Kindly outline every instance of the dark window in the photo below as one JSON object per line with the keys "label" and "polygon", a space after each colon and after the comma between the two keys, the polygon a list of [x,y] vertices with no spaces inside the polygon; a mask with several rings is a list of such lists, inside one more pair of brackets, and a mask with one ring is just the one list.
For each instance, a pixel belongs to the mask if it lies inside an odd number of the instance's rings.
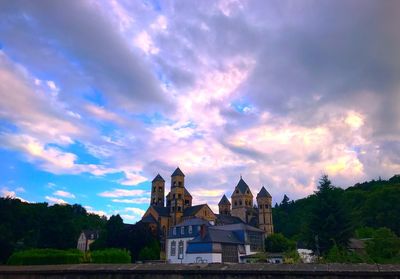
{"label": "dark window", "polygon": [[158,202],[161,203],[162,201],[161,197],[160,199],[159,197]]}
{"label": "dark window", "polygon": [[228,262],[238,262],[238,248],[237,246],[233,244],[222,244],[222,261],[223,263]]}
{"label": "dark window", "polygon": [[234,205],[237,206],[237,202],[235,200]]}
{"label": "dark window", "polygon": [[175,199],[175,194],[173,194],[173,199]]}
{"label": "dark window", "polygon": [[174,181],[173,184],[173,186],[176,186],[176,181]]}
{"label": "dark window", "polygon": [[189,205],[190,201],[189,200],[185,200],[185,205]]}
{"label": "dark window", "polygon": [[162,192],[163,188],[161,187],[159,187],[159,192]]}
{"label": "dark window", "polygon": [[262,209],[263,207],[263,205],[259,205],[259,208]]}
{"label": "dark window", "polygon": [[153,187],[153,192],[157,191],[156,190],[156,187]]}
{"label": "dark window", "polygon": [[237,189],[236,191],[237,195],[239,192]]}
{"label": "dark window", "polygon": [[172,207],[172,211],[174,212],[175,211],[175,207],[173,205]]}
{"label": "dark window", "polygon": [[177,208],[178,213],[179,212],[181,212],[181,207],[179,205]]}
{"label": "dark window", "polygon": [[182,186],[182,182],[178,182],[178,186],[182,187],[180,186]]}
{"label": "dark window", "polygon": [[182,197],[182,195],[180,194],[178,194],[178,199],[181,199]]}
{"label": "dark window", "polygon": [[173,241],[171,243],[171,254],[170,252],[171,256],[175,256],[176,252],[176,243],[177,242]]}
{"label": "dark window", "polygon": [[242,205],[242,200],[239,200],[239,205]]}
{"label": "dark window", "polygon": [[263,249],[263,244],[262,233],[257,232],[247,231],[248,237],[250,244],[250,249],[252,252],[257,251],[262,251]]}

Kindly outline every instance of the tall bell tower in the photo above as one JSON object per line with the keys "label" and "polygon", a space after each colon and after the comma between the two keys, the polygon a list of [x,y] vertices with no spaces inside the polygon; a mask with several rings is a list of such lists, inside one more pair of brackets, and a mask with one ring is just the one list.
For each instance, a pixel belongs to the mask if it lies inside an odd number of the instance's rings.
{"label": "tall bell tower", "polygon": [[177,168],[173,173],[171,176],[171,184],[170,199],[171,197],[170,213],[172,220],[172,225],[176,225],[180,222],[183,215],[185,194],[184,179],[185,176],[178,166]]}
{"label": "tall bell tower", "polygon": [[160,206],[164,207],[165,187],[165,180],[160,176],[162,175],[158,174],[157,175],[152,181],[151,200],[150,204],[154,206]]}
{"label": "tall bell tower", "polygon": [[266,237],[272,234],[273,234],[272,208],[272,198],[271,196],[265,188],[266,187],[262,187],[262,188],[256,197],[258,206],[259,214],[258,218],[259,220],[259,228],[265,232],[266,233]]}
{"label": "tall bell tower", "polygon": [[231,215],[231,204],[229,200],[227,199],[226,195],[223,195],[223,196],[218,204],[219,210],[219,214],[224,215]]}

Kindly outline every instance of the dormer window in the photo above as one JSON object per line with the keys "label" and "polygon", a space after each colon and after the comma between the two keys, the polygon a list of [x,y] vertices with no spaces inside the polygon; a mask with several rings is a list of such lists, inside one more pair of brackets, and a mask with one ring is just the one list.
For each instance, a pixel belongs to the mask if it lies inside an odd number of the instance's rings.
{"label": "dormer window", "polygon": [[182,225],[181,230],[181,235],[185,234],[184,233],[184,227]]}
{"label": "dormer window", "polygon": [[176,227],[174,227],[173,230],[173,235],[176,235]]}
{"label": "dormer window", "polygon": [[188,228],[188,233],[191,234],[192,234],[192,228],[191,224]]}

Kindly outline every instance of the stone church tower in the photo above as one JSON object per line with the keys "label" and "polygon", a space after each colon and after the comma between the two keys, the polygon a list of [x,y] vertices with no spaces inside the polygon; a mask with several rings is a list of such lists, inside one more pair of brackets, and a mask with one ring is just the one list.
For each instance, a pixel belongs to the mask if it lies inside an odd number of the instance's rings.
{"label": "stone church tower", "polygon": [[164,206],[165,186],[165,180],[160,176],[162,175],[158,174],[157,175],[152,181],[151,201],[151,205],[158,206]]}
{"label": "stone church tower", "polygon": [[183,215],[184,208],[185,204],[184,201],[185,197],[185,193],[184,178],[185,176],[182,171],[178,167],[173,173],[171,176],[171,186],[170,197],[169,197],[171,201],[170,208],[170,213],[172,221],[172,225],[176,225],[180,222]]}
{"label": "stone church tower", "polygon": [[231,204],[227,198],[226,195],[223,195],[223,196],[218,204],[219,208],[219,214],[224,215],[231,215]]}
{"label": "stone church tower", "polygon": [[271,196],[265,188],[266,187],[262,187],[256,198],[257,200],[259,214],[258,215],[258,224],[260,229],[265,231],[267,237],[273,233],[272,210],[272,198]]}
{"label": "stone church tower", "polygon": [[240,179],[231,197],[232,205],[232,213],[231,211],[232,216],[234,216],[239,217],[242,221],[247,222],[248,222],[247,217],[247,211],[252,209],[253,205],[253,196],[249,187],[244,180],[243,180],[241,176]]}

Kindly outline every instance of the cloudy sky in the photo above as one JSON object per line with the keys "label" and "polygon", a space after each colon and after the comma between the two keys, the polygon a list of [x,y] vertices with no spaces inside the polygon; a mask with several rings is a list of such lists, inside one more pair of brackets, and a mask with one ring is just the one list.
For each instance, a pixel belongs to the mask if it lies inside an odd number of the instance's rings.
{"label": "cloudy sky", "polygon": [[166,179],[168,191],[171,174],[178,165],[186,175],[186,184],[196,203],[208,202],[214,210],[222,194],[230,195],[241,174],[255,194],[264,185],[278,203],[285,192],[292,200],[312,194],[321,173],[327,173],[336,186],[345,187],[364,180],[390,177],[400,170],[400,1],[328,1],[242,1],[238,0],[166,1],[151,0],[123,1],[0,1],[0,194],[22,198],[30,202],[67,203],[80,203],[90,211],[110,215],[118,213],[129,223],[137,221],[148,205],[150,182],[158,172]]}

